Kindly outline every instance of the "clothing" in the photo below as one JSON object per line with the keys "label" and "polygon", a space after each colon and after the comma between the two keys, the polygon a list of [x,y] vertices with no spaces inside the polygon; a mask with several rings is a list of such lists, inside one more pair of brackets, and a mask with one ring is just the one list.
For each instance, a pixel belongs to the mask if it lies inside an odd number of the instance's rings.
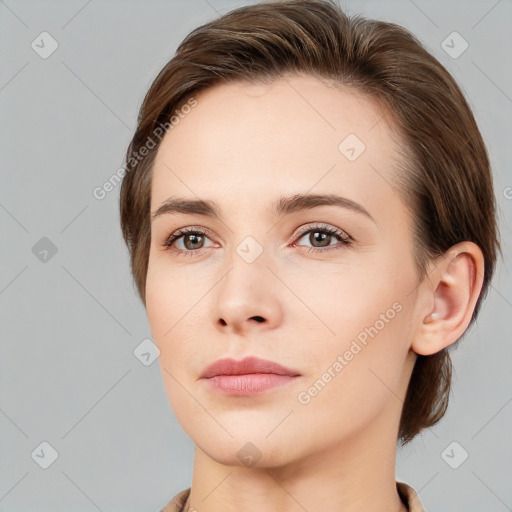
{"label": "clothing", "polygon": [[[403,502],[408,508],[409,512],[426,512],[423,507],[415,490],[407,484],[403,482],[396,481],[397,490]],[[187,512],[189,505],[190,507],[189,498],[191,487],[182,491],[175,496],[173,498],[160,512]]]}

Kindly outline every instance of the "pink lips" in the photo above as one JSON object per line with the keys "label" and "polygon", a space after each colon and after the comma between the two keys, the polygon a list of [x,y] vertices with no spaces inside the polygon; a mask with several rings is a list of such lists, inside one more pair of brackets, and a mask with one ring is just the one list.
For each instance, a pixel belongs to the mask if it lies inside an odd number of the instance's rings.
{"label": "pink lips", "polygon": [[230,358],[217,360],[206,368],[203,372],[200,377],[206,380],[207,384],[213,389],[232,396],[251,396],[269,389],[286,384],[300,376],[299,372],[285,367],[275,362],[254,357],[247,357],[239,361]]}

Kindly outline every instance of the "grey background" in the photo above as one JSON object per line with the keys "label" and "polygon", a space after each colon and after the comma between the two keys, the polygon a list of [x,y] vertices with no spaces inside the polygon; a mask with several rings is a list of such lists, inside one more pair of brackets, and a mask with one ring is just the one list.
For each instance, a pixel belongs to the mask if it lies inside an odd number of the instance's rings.
{"label": "grey background", "polygon": [[[8,512],[35,511],[156,511],[191,482],[193,445],[175,419],[166,397],[157,361],[146,367],[132,352],[150,333],[145,312],[135,294],[119,226],[118,187],[100,201],[91,193],[122,166],[124,152],[133,132],[138,108],[150,83],[187,33],[197,26],[244,3],[227,0],[135,1],[0,1],[0,43],[1,167],[0,204],[1,254],[0,285],[0,510]],[[511,37],[512,5],[510,0],[460,1],[341,1],[347,11],[398,23],[414,32],[455,77],[467,95],[489,149],[493,167],[505,258],[499,267],[478,321],[453,355],[455,371],[451,401],[445,418],[397,454],[397,478],[415,487],[427,511],[512,511],[510,424],[512,416],[510,319],[512,312],[510,258],[512,186],[510,146],[512,102]],[[442,49],[441,42],[455,30],[469,43],[469,48],[455,60]],[[30,46],[43,30],[49,32],[60,46],[45,60]],[[59,454],[49,469],[42,469],[30,455],[46,440]],[[453,440],[469,453],[468,459],[455,470],[440,455]],[[50,246],[45,236],[57,249],[42,261],[35,250]],[[461,448],[455,447],[454,458],[461,457]]]}

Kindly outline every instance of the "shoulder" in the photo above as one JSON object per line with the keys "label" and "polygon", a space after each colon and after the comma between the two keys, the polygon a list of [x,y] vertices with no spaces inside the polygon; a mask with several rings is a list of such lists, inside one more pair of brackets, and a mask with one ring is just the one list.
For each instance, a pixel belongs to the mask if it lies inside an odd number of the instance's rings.
{"label": "shoulder", "polygon": [[416,492],[413,488],[404,482],[396,481],[397,490],[402,500],[408,508],[409,512],[426,512],[422,505]]}
{"label": "shoulder", "polygon": [[185,508],[188,503],[188,499],[190,492],[191,488],[190,487],[180,492],[171,499],[164,507],[160,512],[182,512]]}

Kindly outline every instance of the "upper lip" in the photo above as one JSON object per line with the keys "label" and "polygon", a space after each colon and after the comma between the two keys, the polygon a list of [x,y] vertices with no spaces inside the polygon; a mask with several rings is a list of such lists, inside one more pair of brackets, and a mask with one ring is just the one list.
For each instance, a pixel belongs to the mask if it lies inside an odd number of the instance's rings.
{"label": "upper lip", "polygon": [[219,359],[205,368],[200,378],[208,378],[219,375],[238,375],[258,373],[267,373],[281,375],[293,376],[300,375],[297,371],[287,368],[273,361],[261,359],[256,357],[251,356],[240,360],[236,360],[229,358]]}

